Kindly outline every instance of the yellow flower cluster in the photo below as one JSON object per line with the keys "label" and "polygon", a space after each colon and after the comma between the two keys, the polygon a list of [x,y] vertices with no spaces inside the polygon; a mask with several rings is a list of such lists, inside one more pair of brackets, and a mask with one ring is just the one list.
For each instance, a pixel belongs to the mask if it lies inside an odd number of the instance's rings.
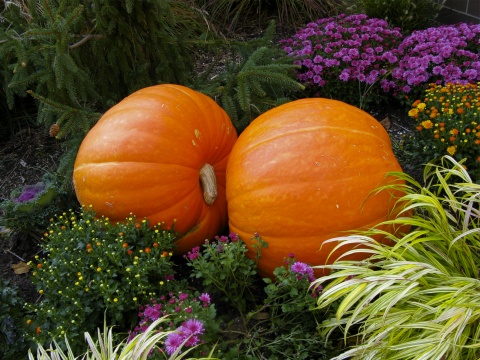
{"label": "yellow flower cluster", "polygon": [[435,157],[447,154],[458,157],[458,160],[466,157],[470,167],[480,167],[480,121],[480,83],[474,84],[457,84],[450,83],[443,85],[431,84],[425,93],[425,98],[416,100],[407,114],[417,121],[416,129],[418,133],[414,136],[423,144],[425,149],[432,152]]}

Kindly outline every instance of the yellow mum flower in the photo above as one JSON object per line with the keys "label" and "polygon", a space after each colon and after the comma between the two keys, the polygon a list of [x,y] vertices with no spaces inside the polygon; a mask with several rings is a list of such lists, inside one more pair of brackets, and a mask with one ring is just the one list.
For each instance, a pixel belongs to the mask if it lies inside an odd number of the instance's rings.
{"label": "yellow mum flower", "polygon": [[422,102],[418,104],[417,107],[417,108],[421,110],[425,109],[426,105],[426,104]]}
{"label": "yellow mum flower", "polygon": [[408,116],[413,117],[415,117],[415,115],[418,115],[418,109],[414,108],[412,109],[408,112]]}
{"label": "yellow mum flower", "polygon": [[454,155],[456,151],[456,146],[450,146],[447,148],[447,152],[451,155]]}
{"label": "yellow mum flower", "polygon": [[426,129],[429,129],[433,127],[433,125],[432,121],[428,120],[424,121],[420,124]]}

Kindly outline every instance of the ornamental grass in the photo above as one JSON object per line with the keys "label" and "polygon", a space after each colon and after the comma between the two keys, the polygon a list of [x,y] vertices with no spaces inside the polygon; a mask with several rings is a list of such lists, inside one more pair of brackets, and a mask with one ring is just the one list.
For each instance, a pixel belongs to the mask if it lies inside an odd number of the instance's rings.
{"label": "ornamental grass", "polygon": [[[405,196],[399,200],[401,211],[397,218],[386,223],[411,226],[411,232],[399,236],[375,229],[356,235],[330,240],[339,242],[338,248],[351,245],[366,247],[371,254],[371,259],[361,262],[340,260],[332,265],[321,266],[333,270],[330,275],[316,280],[315,284],[326,286],[318,299],[318,308],[325,308],[337,301],[341,301],[335,317],[325,320],[320,326],[322,333],[327,334],[338,328],[343,329],[345,342],[351,337],[357,341],[355,345],[333,359],[386,359],[393,360],[424,359],[477,360],[480,355],[480,285],[478,268],[480,261],[480,185],[473,183],[465,169],[450,156],[445,156],[440,165],[429,164],[425,170],[424,179],[427,186],[423,186],[407,175],[399,173],[395,175],[406,180]],[[391,246],[380,244],[372,238],[378,234],[385,235],[394,242]],[[349,253],[361,251],[353,248]]]}
{"label": "ornamental grass", "polygon": [[[144,360],[148,358],[153,351],[159,347],[172,332],[170,331],[159,331],[158,327],[169,319],[162,317],[153,322],[143,333],[136,335],[132,340],[116,343],[114,339],[113,328],[104,326],[103,332],[98,329],[98,337],[95,341],[88,332],[85,332],[85,338],[88,345],[88,348],[84,355],[77,357],[73,354],[67,338],[65,338],[66,347],[65,351],[54,341],[47,349],[40,345],[38,346],[36,356],[29,349],[28,360],[74,360],[78,359],[87,360]],[[183,359],[189,352],[189,350],[182,352],[183,343],[176,351],[172,353],[169,359]],[[211,355],[202,359],[214,359]]]}

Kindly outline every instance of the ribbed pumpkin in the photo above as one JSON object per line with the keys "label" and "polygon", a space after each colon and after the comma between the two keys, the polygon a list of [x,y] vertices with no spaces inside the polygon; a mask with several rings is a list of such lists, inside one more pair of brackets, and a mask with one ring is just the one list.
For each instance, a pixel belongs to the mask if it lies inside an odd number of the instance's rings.
{"label": "ribbed pumpkin", "polygon": [[176,253],[183,253],[217,234],[227,226],[227,206],[225,196],[225,174],[228,157],[238,136],[226,112],[209,97],[184,86],[164,84],[142,89],[130,95],[107,111],[89,132],[80,146],[74,167],[73,181],[77,197],[82,205],[91,205],[97,214],[106,216],[112,221],[122,221],[132,213],[139,218],[148,218],[152,224],[163,222],[169,227],[175,221],[175,228],[182,236],[177,242]]}
{"label": "ribbed pumpkin", "polygon": [[[372,191],[392,180],[384,178],[389,171],[402,171],[392,151],[389,135],[377,120],[364,111],[340,101],[320,98],[293,101],[272,109],[261,115],[250,124],[239,137],[231,153],[227,168],[227,197],[230,232],[237,232],[251,250],[252,244],[251,236],[256,232],[268,243],[268,248],[262,249],[262,257],[258,265],[261,275],[271,277],[274,269],[283,264],[283,259],[292,253],[298,260],[314,266],[333,262],[341,253],[328,257],[335,244],[322,244],[326,239],[347,235],[346,231],[371,227],[388,218],[394,204],[389,190],[371,195]],[[358,259],[367,257],[364,253],[354,256]],[[249,256],[255,256],[255,251],[248,251]]]}

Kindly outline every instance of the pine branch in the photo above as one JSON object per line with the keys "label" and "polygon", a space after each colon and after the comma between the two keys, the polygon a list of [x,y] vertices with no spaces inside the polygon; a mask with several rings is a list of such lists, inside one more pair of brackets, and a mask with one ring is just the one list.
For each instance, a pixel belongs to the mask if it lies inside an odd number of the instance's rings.
{"label": "pine branch", "polygon": [[99,34],[89,34],[85,36],[84,35],[82,39],[75,43],[69,46],[70,49],[74,49],[78,47],[79,47],[87,42],[92,39],[102,39],[106,37],[105,35]]}

